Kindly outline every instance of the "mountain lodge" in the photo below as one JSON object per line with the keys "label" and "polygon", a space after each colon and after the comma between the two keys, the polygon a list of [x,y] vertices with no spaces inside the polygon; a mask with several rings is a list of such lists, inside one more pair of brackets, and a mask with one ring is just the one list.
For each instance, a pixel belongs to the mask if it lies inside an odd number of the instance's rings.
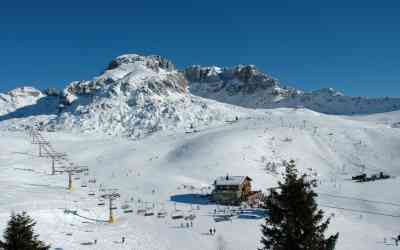
{"label": "mountain lodge", "polygon": [[251,187],[251,183],[252,179],[247,176],[233,176],[225,175],[227,176],[218,177],[214,182],[214,189],[211,195],[211,199],[215,202],[222,204],[231,205],[238,205],[243,201],[247,201],[248,197],[252,194]]}

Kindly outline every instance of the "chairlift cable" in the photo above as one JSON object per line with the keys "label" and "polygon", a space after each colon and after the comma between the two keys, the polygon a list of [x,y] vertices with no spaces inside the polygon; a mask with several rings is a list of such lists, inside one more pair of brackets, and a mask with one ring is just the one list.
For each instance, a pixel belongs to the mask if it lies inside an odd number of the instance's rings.
{"label": "chairlift cable", "polygon": [[319,206],[324,207],[335,209],[350,211],[355,212],[368,214],[379,215],[389,217],[400,218],[400,215],[390,214],[378,212],[375,212],[366,210],[362,210],[350,208],[339,207],[335,206],[320,204],[319,205]]}
{"label": "chairlift cable", "polygon": [[400,203],[396,203],[383,201],[378,201],[366,199],[354,197],[346,196],[337,195],[324,193],[317,193],[318,195],[327,196],[335,197],[344,199],[353,200],[361,201],[366,202],[379,204],[383,204],[388,205],[400,207]]}

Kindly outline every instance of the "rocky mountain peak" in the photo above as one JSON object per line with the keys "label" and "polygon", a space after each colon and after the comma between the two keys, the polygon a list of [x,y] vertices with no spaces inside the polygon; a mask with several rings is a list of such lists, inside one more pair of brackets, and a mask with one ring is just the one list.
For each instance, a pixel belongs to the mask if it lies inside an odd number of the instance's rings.
{"label": "rocky mountain peak", "polygon": [[323,89],[316,90],[312,92],[314,95],[331,96],[344,96],[344,94],[343,93],[336,90],[332,88],[321,88]]}
{"label": "rocky mountain peak", "polygon": [[186,80],[182,74],[175,70],[175,65],[169,60],[163,57],[156,55],[144,56],[136,54],[126,54],[117,57],[111,61],[106,70],[100,75],[89,81],[75,81],[70,83],[64,90],[64,100],[65,104],[70,104],[77,99],[79,95],[92,95],[96,93],[102,93],[107,96],[114,96],[125,95],[136,96],[139,92],[148,96],[155,95],[168,95],[169,92],[185,93],[187,86]]}
{"label": "rocky mountain peak", "polygon": [[191,88],[195,93],[202,89],[207,89],[207,91],[217,92],[223,89],[227,91],[230,95],[243,94],[252,94],[259,90],[272,89],[279,86],[279,82],[270,76],[260,71],[253,65],[240,65],[229,68],[221,68],[213,66],[211,67],[203,67],[195,65],[187,68],[183,70],[183,73],[190,84]]}
{"label": "rocky mountain peak", "polygon": [[112,70],[117,68],[125,64],[141,64],[146,66],[147,67],[156,71],[158,71],[160,68],[168,71],[172,71],[176,69],[175,65],[169,60],[163,57],[158,55],[154,55],[144,56],[136,54],[126,54],[119,56],[111,61],[107,68],[107,70]]}

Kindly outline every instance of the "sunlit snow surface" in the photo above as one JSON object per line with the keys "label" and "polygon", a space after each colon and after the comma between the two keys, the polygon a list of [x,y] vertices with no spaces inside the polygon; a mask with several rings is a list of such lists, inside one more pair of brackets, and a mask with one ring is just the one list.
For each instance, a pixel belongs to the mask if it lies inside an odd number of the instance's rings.
{"label": "sunlit snow surface", "polygon": [[[50,176],[50,159],[37,157],[38,151],[37,146],[31,144],[28,135],[21,132],[0,131],[0,187],[2,191],[0,198],[0,232],[4,229],[11,212],[26,211],[37,221],[37,231],[42,239],[50,243],[54,249],[202,249],[216,249],[220,235],[231,250],[255,249],[259,246],[261,220],[233,218],[232,222],[214,222],[213,215],[216,206],[203,204],[192,206],[186,203],[176,203],[170,200],[180,200],[186,194],[201,193],[200,188],[209,186],[217,176],[230,175],[249,175],[253,180],[254,189],[265,189],[275,186],[281,175],[267,174],[264,167],[268,161],[280,162],[285,159],[295,159],[301,172],[308,172],[310,167],[317,172],[320,185],[318,189],[320,205],[333,206],[400,216],[400,206],[335,197],[341,196],[396,203],[400,205],[399,178],[366,183],[353,183],[350,175],[359,173],[361,164],[365,164],[367,173],[375,173],[381,170],[396,177],[400,174],[400,130],[377,122],[375,116],[352,117],[325,115],[308,110],[277,109],[258,111],[247,119],[241,119],[235,123],[222,123],[203,129],[196,133],[185,133],[184,129],[171,132],[163,131],[139,140],[124,139],[96,134],[85,135],[62,132],[44,133],[57,151],[67,153],[70,160],[78,164],[90,166],[90,175],[96,177],[97,183],[86,188],[80,187],[80,180],[75,180],[75,192],[66,191],[67,175]],[[399,233],[400,218],[360,213],[323,207],[327,215],[334,214],[329,232],[340,232],[337,250],[391,249],[395,247],[391,238]],[[109,188],[118,188],[122,198],[117,200],[116,223],[110,224],[94,221],[107,219],[107,208],[97,206],[99,185]],[[186,213],[192,208],[196,216],[193,228],[181,228],[180,222],[170,219],[176,208]],[[165,209],[169,213],[166,218],[138,215],[135,210],[145,207],[144,202],[155,203],[155,212]],[[124,213],[120,207],[132,198],[133,213]],[[76,210],[78,214],[91,220],[64,213],[64,209]],[[207,235],[210,227],[216,227],[216,236]],[[96,197],[88,196],[89,190],[96,190]],[[97,245],[82,245],[96,239]],[[127,242],[121,244],[123,235]]]}

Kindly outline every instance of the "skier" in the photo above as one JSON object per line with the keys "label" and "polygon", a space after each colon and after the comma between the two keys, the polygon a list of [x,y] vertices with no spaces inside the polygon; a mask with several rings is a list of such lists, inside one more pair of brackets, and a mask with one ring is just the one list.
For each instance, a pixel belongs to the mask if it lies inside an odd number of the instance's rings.
{"label": "skier", "polygon": [[213,235],[217,234],[216,233],[216,230],[214,226],[213,231]]}
{"label": "skier", "polygon": [[213,231],[211,227],[209,230],[210,235],[214,234],[213,233]]}
{"label": "skier", "polygon": [[123,235],[122,239],[122,243],[125,243],[125,237]]}

